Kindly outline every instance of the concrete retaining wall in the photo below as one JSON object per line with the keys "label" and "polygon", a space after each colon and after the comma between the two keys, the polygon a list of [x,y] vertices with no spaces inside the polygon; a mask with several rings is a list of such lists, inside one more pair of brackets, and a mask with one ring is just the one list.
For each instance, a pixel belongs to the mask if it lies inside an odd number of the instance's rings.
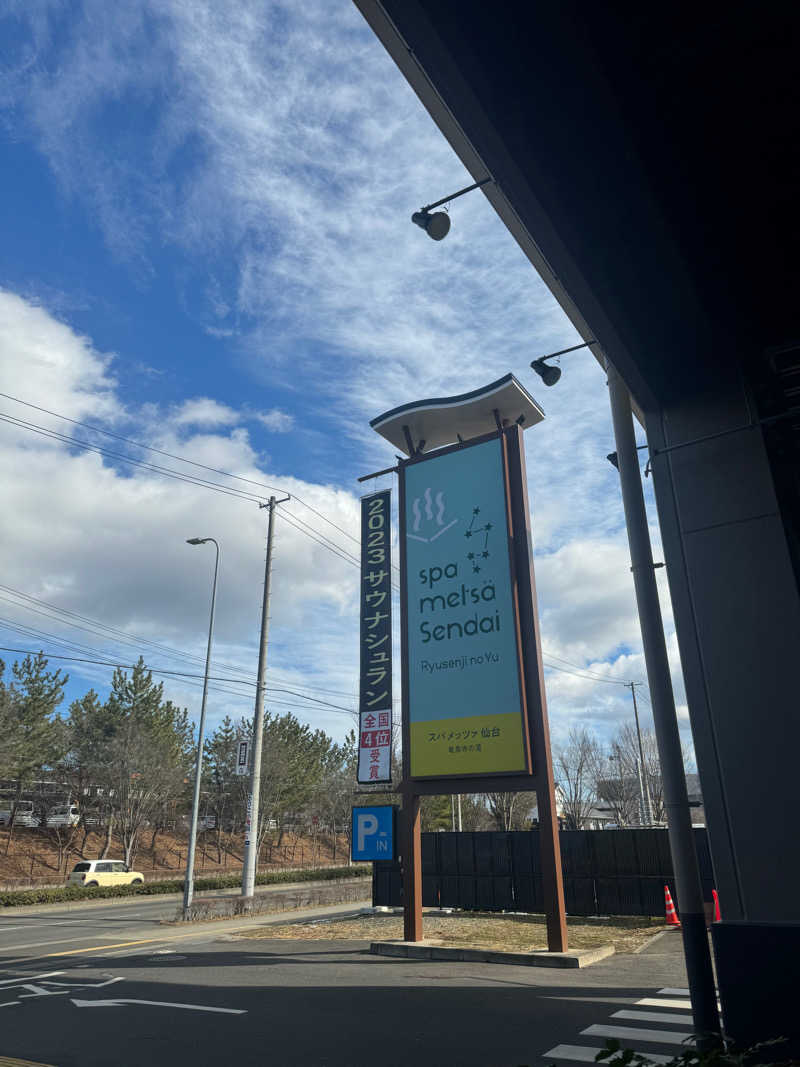
{"label": "concrete retaining wall", "polygon": [[339,881],[301,884],[245,898],[237,894],[202,897],[196,897],[192,903],[188,919],[184,920],[182,909],[177,910],[176,921],[191,921],[298,910],[319,905],[343,903],[370,903],[371,883],[366,877]]}

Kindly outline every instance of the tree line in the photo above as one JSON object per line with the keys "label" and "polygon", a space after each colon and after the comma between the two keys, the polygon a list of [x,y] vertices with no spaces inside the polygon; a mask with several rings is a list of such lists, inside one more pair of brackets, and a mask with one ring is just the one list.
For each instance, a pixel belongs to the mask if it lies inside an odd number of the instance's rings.
{"label": "tree line", "polygon": [[[9,674],[0,660],[0,776],[10,788],[0,806],[10,810],[11,831],[5,845],[8,852],[16,814],[24,795],[32,798],[39,825],[47,827],[48,815],[67,801],[79,805],[78,825],[52,826],[61,860],[74,850],[82,854],[91,831],[104,832],[101,858],[107,854],[116,833],[128,865],[133,865],[144,831],[149,832],[151,850],[160,831],[186,828],[196,761],[196,737],[186,709],[164,698],[163,683],[156,683],[141,657],[131,670],[116,669],[105,701],[92,689],[69,705],[65,715],[58,712],[69,677],[59,669],[52,670],[41,652],[14,663]],[[343,744],[299,721],[292,713],[276,715],[266,711],[264,724],[259,845],[271,830],[280,838],[288,827],[331,833],[334,842],[349,830],[356,755],[356,735],[352,730]],[[214,826],[218,839],[223,830],[236,833],[244,827],[249,778],[235,775],[237,742],[251,736],[251,724],[245,717],[236,722],[226,717],[205,741],[200,813],[203,826]]]}
{"label": "tree line", "polygon": [[[187,711],[164,697],[163,684],[154,681],[142,658],[129,670],[116,669],[105,701],[92,688],[59,715],[69,677],[39,653],[14,663],[9,673],[0,659],[0,779],[6,779],[6,797],[0,807],[11,807],[12,821],[24,793],[33,798],[40,825],[46,826],[49,813],[69,800],[79,805],[79,824],[52,827],[61,860],[74,850],[83,854],[90,832],[103,832],[102,856],[107,854],[116,833],[128,864],[132,866],[144,832],[149,832],[152,850],[161,831],[186,830],[196,758],[196,738]],[[341,743],[289,714],[265,712],[261,777],[259,847],[272,835],[279,845],[285,831],[329,835],[335,855],[341,835],[349,841],[351,807],[364,799],[356,795],[357,735],[352,729]],[[639,748],[632,724],[620,728],[608,751],[586,727],[573,728],[564,744],[555,748],[553,759],[562,827],[579,829],[591,824],[599,808],[620,827],[640,824]],[[236,775],[237,742],[251,736],[251,720],[224,718],[205,740],[201,791],[201,827],[214,834],[220,850],[222,833],[240,833],[245,823],[249,776]],[[422,802],[423,830],[508,830],[537,826],[536,797],[531,793],[490,793],[469,795],[425,797]],[[641,736],[644,752],[643,779],[655,822],[664,821],[663,791],[654,735],[646,729]],[[370,794],[369,803],[397,803],[396,795],[375,790]]]}

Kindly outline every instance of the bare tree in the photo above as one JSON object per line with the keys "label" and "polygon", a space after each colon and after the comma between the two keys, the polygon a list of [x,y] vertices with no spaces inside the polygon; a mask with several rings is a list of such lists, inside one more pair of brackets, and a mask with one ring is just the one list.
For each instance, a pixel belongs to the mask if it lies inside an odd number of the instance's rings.
{"label": "bare tree", "polygon": [[563,817],[566,829],[582,829],[596,800],[597,769],[603,760],[599,740],[584,727],[573,727],[570,731],[566,743],[555,750],[554,768],[556,781],[561,793]]}
{"label": "bare tree", "polygon": [[611,755],[605,756],[599,751],[595,773],[597,795],[602,804],[597,806],[610,808],[617,826],[624,827],[640,825],[640,795],[636,763],[629,760],[624,752],[612,743]]}
{"label": "bare tree", "polygon": [[497,829],[508,831],[515,829],[521,829],[529,825],[534,804],[534,794],[530,792],[499,792],[484,794],[490,816]]}

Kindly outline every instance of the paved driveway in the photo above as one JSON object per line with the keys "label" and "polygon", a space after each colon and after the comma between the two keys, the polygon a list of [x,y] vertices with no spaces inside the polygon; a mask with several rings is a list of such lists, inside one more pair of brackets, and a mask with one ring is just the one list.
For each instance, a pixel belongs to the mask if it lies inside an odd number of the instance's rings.
{"label": "paved driveway", "polygon": [[[679,935],[667,934],[639,955],[615,957],[582,971],[372,957],[364,943],[233,940],[218,923],[193,932],[191,939],[93,949],[71,956],[5,961],[0,976],[0,1053],[64,1067],[103,1065],[249,1064],[294,1065],[417,1067],[512,1067],[587,1059],[606,1038],[591,1027],[630,1027],[632,1046],[666,1055],[680,1051],[679,1043],[651,1035],[679,1034],[677,1005],[648,1009],[636,1003],[645,999],[678,1001],[685,982]],[[611,1018],[615,1012],[647,1012],[666,1016],[666,1021]]]}

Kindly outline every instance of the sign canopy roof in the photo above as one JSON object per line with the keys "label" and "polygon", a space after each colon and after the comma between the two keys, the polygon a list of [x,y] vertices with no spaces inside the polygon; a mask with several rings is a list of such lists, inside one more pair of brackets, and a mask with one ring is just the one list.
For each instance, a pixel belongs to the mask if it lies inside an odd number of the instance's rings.
{"label": "sign canopy roof", "polygon": [[524,429],[543,421],[544,413],[541,407],[510,372],[500,379],[482,388],[463,394],[449,397],[426,399],[396,407],[378,416],[369,423],[373,429],[404,454],[409,455],[416,449],[427,451],[494,431],[497,427],[496,412],[503,426],[519,421]]}

